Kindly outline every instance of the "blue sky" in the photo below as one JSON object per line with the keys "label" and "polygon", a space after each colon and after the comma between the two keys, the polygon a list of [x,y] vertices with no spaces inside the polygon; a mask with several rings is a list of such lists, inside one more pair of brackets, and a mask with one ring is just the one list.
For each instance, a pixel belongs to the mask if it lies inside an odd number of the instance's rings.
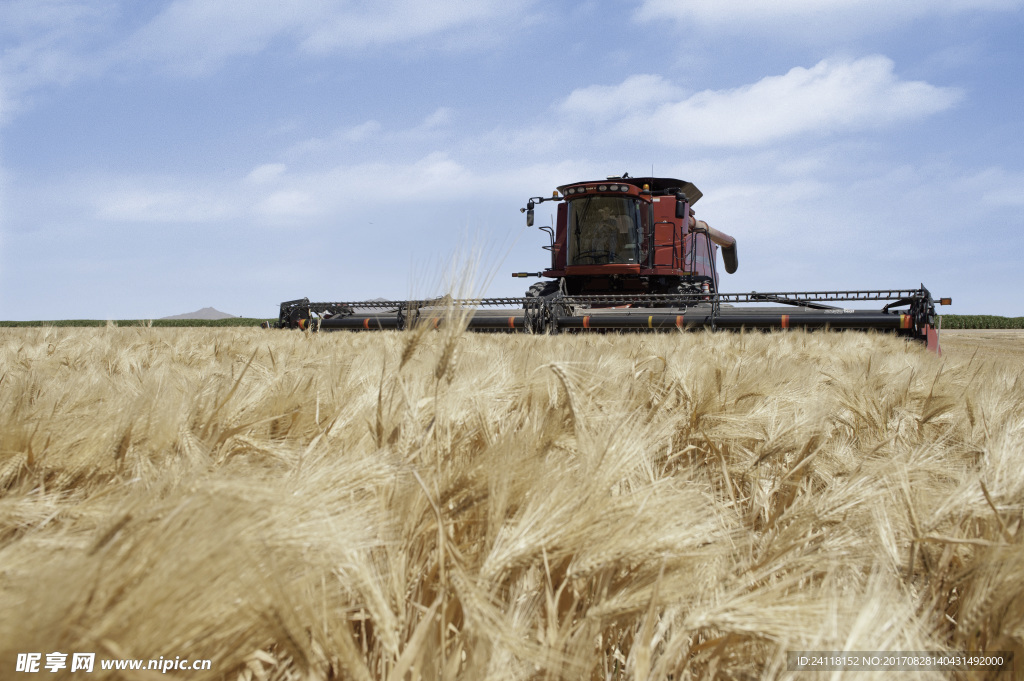
{"label": "blue sky", "polygon": [[[548,195],[559,184],[623,173],[663,175],[693,181],[703,192],[697,215],[738,240],[739,272],[722,277],[726,292],[927,287],[955,300],[944,312],[1024,315],[1020,261],[1024,235],[1024,0],[721,0],[545,3],[522,0],[364,1],[192,0],[144,3],[110,0],[0,0],[0,319],[154,318],[211,306],[241,316],[275,316],[278,302],[295,298],[342,300],[436,294],[449,272],[472,273],[476,293],[519,295],[528,283],[508,273],[544,268],[546,235],[526,226],[519,209],[529,196]],[[537,223],[548,223],[551,204],[543,204]]]}

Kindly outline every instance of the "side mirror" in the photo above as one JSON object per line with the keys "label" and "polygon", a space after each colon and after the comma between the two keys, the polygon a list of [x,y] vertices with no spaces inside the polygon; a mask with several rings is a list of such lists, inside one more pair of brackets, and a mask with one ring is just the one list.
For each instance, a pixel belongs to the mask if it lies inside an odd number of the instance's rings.
{"label": "side mirror", "polygon": [[534,224],[534,202],[530,201],[526,212],[527,226],[531,228]]}
{"label": "side mirror", "polygon": [[686,220],[689,216],[686,210],[687,205],[685,195],[679,192],[676,196],[676,209],[675,214],[676,218]]}

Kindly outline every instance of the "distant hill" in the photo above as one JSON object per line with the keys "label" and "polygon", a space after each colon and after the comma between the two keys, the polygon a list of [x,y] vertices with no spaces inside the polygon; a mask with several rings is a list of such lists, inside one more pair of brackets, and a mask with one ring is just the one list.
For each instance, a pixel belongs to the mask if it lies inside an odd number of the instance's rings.
{"label": "distant hill", "polygon": [[233,318],[236,316],[228,314],[211,307],[205,307],[194,312],[160,318],[167,320],[187,320],[191,319],[200,320],[215,320]]}

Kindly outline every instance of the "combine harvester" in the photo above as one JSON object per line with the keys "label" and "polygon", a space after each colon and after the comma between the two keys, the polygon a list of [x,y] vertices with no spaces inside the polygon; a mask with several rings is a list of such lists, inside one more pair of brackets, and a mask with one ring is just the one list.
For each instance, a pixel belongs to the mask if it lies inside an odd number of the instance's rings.
{"label": "combine harvester", "polygon": [[[642,331],[685,329],[852,329],[891,332],[924,342],[931,351],[940,352],[934,319],[935,302],[926,288],[898,290],[720,293],[718,285],[717,254],[720,247],[727,273],[735,272],[738,265],[736,240],[696,218],[692,207],[703,195],[692,183],[670,178],[631,178],[627,174],[602,181],[577,182],[559,187],[552,197],[533,197],[524,209],[528,226],[533,226],[535,205],[548,201],[558,202],[556,227],[538,227],[549,234],[550,267],[542,272],[514,272],[513,277],[543,277],[548,279],[532,285],[522,298],[440,299],[399,301],[311,302],[306,298],[281,303],[277,327],[316,330],[399,330],[419,324],[439,325],[458,317],[470,330],[545,333],[597,330]],[[887,301],[879,310],[855,309],[833,304],[859,301]],[[952,302],[945,297],[937,302],[944,305]]]}

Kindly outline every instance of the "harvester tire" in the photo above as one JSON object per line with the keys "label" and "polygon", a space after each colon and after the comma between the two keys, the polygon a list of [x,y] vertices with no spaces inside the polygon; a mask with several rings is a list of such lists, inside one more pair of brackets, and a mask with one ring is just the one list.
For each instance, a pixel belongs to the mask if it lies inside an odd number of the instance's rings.
{"label": "harvester tire", "polygon": [[669,293],[675,295],[694,296],[703,294],[703,297],[716,292],[713,282],[708,282],[710,285],[709,290],[705,291],[700,283],[696,282],[681,282],[670,289]]}
{"label": "harvester tire", "polygon": [[549,321],[547,317],[549,310],[542,302],[553,298],[560,293],[559,280],[537,282],[531,285],[525,294],[523,298],[537,299],[537,304],[524,303],[526,324],[532,333],[543,333],[548,329]]}
{"label": "harvester tire", "polygon": [[559,282],[557,281],[543,281],[532,284],[524,295],[527,298],[547,298],[553,295],[559,291]]}

